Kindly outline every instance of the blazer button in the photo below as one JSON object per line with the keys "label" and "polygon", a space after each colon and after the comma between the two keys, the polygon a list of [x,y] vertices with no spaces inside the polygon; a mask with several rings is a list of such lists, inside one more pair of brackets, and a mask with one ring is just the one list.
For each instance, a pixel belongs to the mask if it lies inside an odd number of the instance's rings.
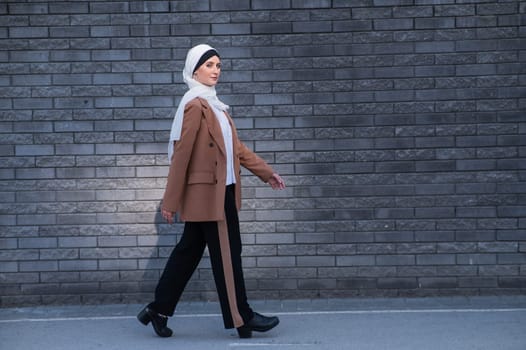
{"label": "blazer button", "polygon": [[213,147],[215,145],[213,143],[209,143],[209,147]]}

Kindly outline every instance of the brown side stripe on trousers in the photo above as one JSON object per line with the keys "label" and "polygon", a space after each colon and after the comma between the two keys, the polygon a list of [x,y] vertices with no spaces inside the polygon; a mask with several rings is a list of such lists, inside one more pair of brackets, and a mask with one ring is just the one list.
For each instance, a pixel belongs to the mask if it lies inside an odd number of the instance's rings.
{"label": "brown side stripe on trousers", "polygon": [[221,254],[224,276],[230,310],[235,328],[240,327],[244,324],[244,322],[238,310],[232,263],[229,238],[228,235],[228,228],[226,220],[218,221],[218,230]]}

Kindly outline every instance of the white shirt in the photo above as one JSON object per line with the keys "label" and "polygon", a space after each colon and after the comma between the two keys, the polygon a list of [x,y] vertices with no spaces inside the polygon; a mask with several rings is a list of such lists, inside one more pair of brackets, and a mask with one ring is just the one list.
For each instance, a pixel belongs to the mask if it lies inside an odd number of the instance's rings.
{"label": "white shirt", "polygon": [[215,115],[219,122],[221,129],[225,145],[226,153],[226,168],[227,172],[226,177],[226,185],[235,184],[235,176],[233,154],[233,138],[232,129],[229,122],[225,112],[218,109],[213,106],[212,107]]}

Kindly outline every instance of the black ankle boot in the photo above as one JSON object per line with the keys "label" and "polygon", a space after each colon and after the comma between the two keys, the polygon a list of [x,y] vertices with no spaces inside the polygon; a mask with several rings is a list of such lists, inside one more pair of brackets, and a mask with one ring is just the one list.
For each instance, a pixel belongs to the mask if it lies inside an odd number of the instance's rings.
{"label": "black ankle boot", "polygon": [[145,325],[147,325],[151,322],[155,332],[159,337],[170,337],[173,333],[171,329],[167,327],[168,317],[160,314],[156,312],[147,306],[137,315],[138,320]]}
{"label": "black ankle boot", "polygon": [[240,338],[251,338],[252,334],[252,331],[265,332],[273,328],[279,324],[279,319],[275,316],[270,317],[264,316],[255,312],[253,318],[243,326],[237,328],[237,331]]}

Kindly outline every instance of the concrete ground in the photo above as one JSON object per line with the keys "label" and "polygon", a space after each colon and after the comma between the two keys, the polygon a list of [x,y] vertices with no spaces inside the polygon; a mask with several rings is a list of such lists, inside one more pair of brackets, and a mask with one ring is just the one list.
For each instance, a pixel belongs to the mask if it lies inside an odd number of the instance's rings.
{"label": "concrete ground", "polygon": [[154,335],[151,326],[145,327],[137,321],[136,315],[143,305],[109,305],[18,308],[0,309],[0,349],[13,350],[88,350],[183,349],[187,350],[202,349],[287,349],[327,349],[390,350],[401,349],[450,350],[454,349],[501,350],[526,350],[526,296],[511,296],[507,297],[480,297],[373,299],[290,300],[284,301],[255,301],[250,304],[259,313],[278,315],[281,321],[280,325],[267,333],[256,333],[252,339],[239,339],[235,331],[223,329],[218,303],[192,302],[181,303],[175,317],[169,320],[169,326],[175,331],[172,338],[160,338]]}

